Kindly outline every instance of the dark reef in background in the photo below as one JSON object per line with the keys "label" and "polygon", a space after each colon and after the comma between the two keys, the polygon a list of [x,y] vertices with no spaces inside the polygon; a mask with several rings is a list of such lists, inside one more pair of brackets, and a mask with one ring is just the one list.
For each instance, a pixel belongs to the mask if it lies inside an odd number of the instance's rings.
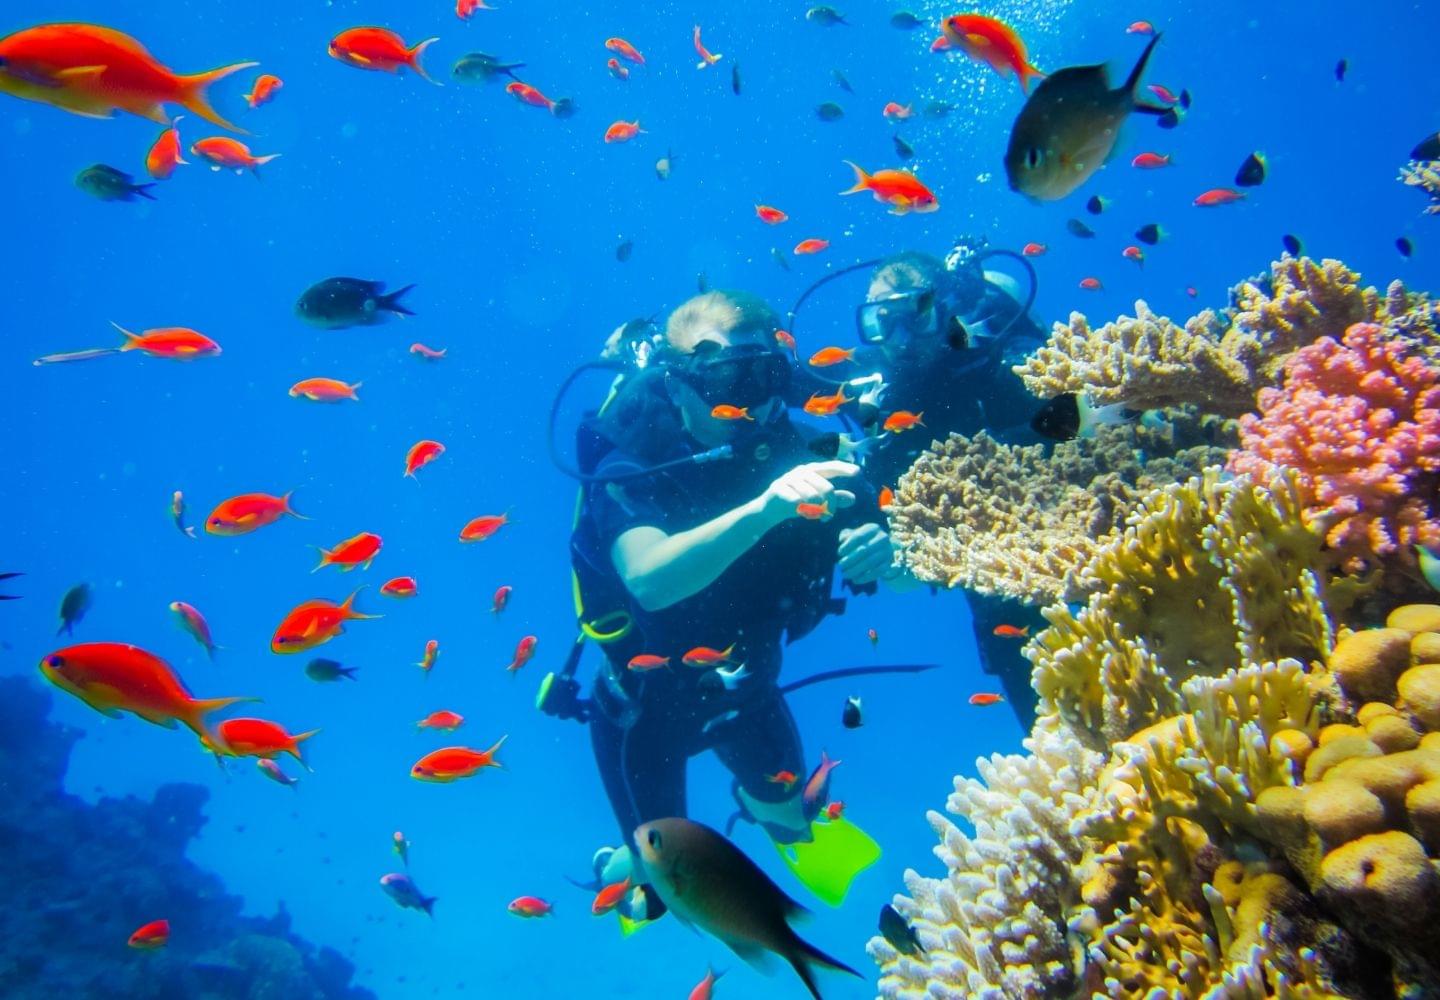
{"label": "dark reef in background", "polygon": [[[141,1000],[375,1000],[372,992],[349,985],[354,966],[332,948],[315,946],[291,933],[284,908],[272,919],[241,916],[242,898],[225,893],[222,880],[186,859],[185,845],[206,823],[201,811],[209,793],[200,786],[170,783],[158,789],[153,801],[107,798],[92,806],[62,791],[70,750],[83,733],[47,720],[51,696],[25,678],[0,678],[0,856],[5,862],[3,903],[0,907],[0,996],[13,1000],[102,997]],[[142,924],[163,917],[171,922],[170,944],[157,952],[140,952],[126,946],[129,935]]]}

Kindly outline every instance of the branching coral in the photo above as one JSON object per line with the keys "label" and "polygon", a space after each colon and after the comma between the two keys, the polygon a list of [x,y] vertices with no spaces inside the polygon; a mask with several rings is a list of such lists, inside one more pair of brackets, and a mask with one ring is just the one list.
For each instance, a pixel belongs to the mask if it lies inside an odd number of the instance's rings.
{"label": "branching coral", "polygon": [[[1083,998],[1371,998],[1434,995],[1440,985],[1431,955],[1440,954],[1440,886],[1432,859],[1440,850],[1440,681],[1440,667],[1415,661],[1440,649],[1440,608],[1397,609],[1384,630],[1335,636],[1330,616],[1351,597],[1349,583],[1330,579],[1322,540],[1305,526],[1294,479],[1260,486],[1211,474],[1155,492],[1129,517],[1126,529],[1098,549],[1084,575],[1095,588],[1080,612],[1056,604],[1045,612],[1052,625],[1028,646],[1043,713],[1028,744],[1032,756],[997,759],[981,769],[985,783],[959,778],[948,808],[976,825],[973,839],[932,814],[949,875],[937,881],[906,873],[912,897],[895,904],[916,925],[926,956],[900,957],[879,938],[871,943],[885,997]],[[1026,929],[1025,947],[996,948],[990,928]]]}
{"label": "branching coral", "polygon": [[1056,324],[1049,342],[1015,370],[1034,394],[1046,398],[1065,393],[1082,393],[1098,404],[1121,403],[1140,409],[1189,403],[1215,414],[1236,416],[1253,408],[1257,390],[1278,383],[1286,356],[1324,336],[1339,337],[1352,323],[1375,322],[1399,327],[1422,326],[1434,332],[1428,300],[1407,294],[1397,282],[1385,296],[1360,284],[1359,275],[1334,260],[1287,257],[1272,264],[1269,275],[1243,282],[1231,291],[1231,306],[1219,314],[1208,310],[1179,325],[1150,311],[1143,301],[1136,304],[1136,317],[1124,317],[1095,329],[1082,314],[1073,313],[1068,324]]}
{"label": "branching coral", "polygon": [[1440,543],[1440,522],[1430,501],[1440,480],[1440,369],[1430,365],[1381,326],[1356,323],[1339,342],[1328,336],[1294,353],[1286,362],[1284,388],[1261,390],[1258,415],[1246,415],[1240,421],[1242,448],[1229,462],[1234,471],[1266,477],[1282,466],[1296,469],[1307,521],[1324,532],[1327,543],[1358,569],[1390,555],[1410,560],[1410,546]]}
{"label": "branching coral", "polygon": [[[1192,414],[1178,413],[1174,421],[1135,427],[1101,426],[1094,437],[1061,444],[1049,454],[1044,446],[1017,447],[1000,444],[983,432],[971,438],[956,435],[923,456],[899,483],[896,501],[890,512],[894,534],[916,574],[929,581],[1040,603],[1076,594],[1076,572],[1147,489],[1191,476],[1205,466],[1223,461],[1229,432]],[[1203,440],[1216,443],[1178,447]]]}
{"label": "branching coral", "polygon": [[1399,178],[1405,185],[1417,188],[1430,199],[1430,204],[1423,210],[1423,214],[1440,214],[1440,161],[1412,161],[1401,167]]}

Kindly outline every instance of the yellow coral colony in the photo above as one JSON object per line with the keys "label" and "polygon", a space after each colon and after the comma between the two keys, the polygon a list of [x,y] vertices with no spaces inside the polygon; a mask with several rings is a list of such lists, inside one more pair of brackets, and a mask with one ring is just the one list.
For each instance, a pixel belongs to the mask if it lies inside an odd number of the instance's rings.
{"label": "yellow coral colony", "polygon": [[1440,606],[1397,608],[1383,628],[1335,634],[1330,618],[1353,599],[1353,584],[1329,579],[1320,541],[1302,525],[1292,483],[1280,481],[1263,488],[1212,473],[1150,494],[1082,571],[1089,598],[1076,612],[1059,603],[1044,612],[1051,625],[1028,646],[1042,711],[1023,754],[981,761],[979,780],[958,777],[946,810],[974,827],[968,835],[940,812],[929,815],[948,874],[931,880],[911,870],[895,907],[913,923],[928,954],[904,957],[876,937],[869,950],[882,967],[879,993],[888,998],[976,997],[981,1000],[1440,997],[1440,732]]}

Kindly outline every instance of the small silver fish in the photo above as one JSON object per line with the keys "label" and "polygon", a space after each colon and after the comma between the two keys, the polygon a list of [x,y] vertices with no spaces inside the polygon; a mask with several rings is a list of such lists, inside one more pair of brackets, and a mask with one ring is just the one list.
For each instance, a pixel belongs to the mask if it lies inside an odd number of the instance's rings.
{"label": "small silver fish", "polygon": [[433,917],[433,905],[437,901],[437,897],[426,897],[407,874],[400,873],[390,873],[381,877],[379,881],[382,888],[400,907],[420,910]]}
{"label": "small silver fish", "polygon": [[736,690],[741,682],[751,676],[743,662],[728,670],[721,668],[717,668],[716,672],[726,690],[732,692]]}
{"label": "small silver fish", "polygon": [[285,786],[298,789],[299,779],[293,778],[286,774],[277,762],[270,759],[262,758],[257,760],[257,766],[260,771],[273,781]]}
{"label": "small silver fish", "polygon": [[819,5],[809,9],[805,16],[807,20],[818,25],[826,27],[849,24],[841,13],[832,7],[825,5]]}

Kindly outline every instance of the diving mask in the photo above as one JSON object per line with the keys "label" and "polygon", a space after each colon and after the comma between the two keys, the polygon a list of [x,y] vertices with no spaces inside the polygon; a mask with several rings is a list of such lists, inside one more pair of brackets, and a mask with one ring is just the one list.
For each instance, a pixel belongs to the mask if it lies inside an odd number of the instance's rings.
{"label": "diving mask", "polygon": [[940,324],[936,306],[936,294],[934,289],[926,288],[903,291],[863,303],[856,310],[857,329],[862,343],[879,345],[933,335],[939,331]]}
{"label": "diving mask", "polygon": [[789,356],[763,344],[749,343],[725,346],[711,340],[701,340],[692,354],[686,355],[672,370],[707,403],[713,405],[756,406],[785,395],[790,385],[792,370]]}

